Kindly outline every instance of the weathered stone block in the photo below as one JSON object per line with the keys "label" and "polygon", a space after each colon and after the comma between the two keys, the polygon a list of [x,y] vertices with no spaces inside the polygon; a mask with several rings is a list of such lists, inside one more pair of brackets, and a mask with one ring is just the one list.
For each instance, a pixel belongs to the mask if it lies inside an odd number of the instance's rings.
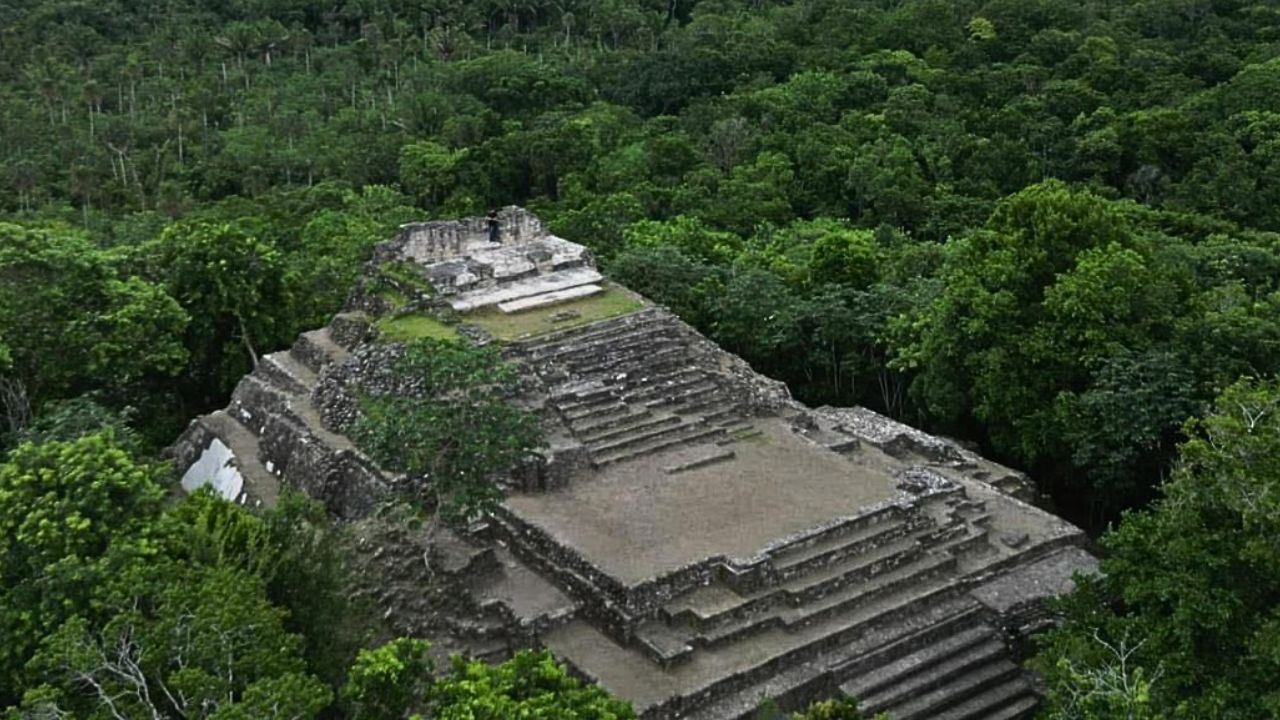
{"label": "weathered stone block", "polygon": [[372,329],[372,322],[368,315],[362,312],[345,312],[335,316],[329,325],[333,341],[349,350],[354,350],[371,337]]}

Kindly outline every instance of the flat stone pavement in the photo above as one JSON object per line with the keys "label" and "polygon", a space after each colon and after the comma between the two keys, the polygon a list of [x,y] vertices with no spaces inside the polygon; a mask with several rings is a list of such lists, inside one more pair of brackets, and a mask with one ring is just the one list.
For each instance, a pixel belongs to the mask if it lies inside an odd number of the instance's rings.
{"label": "flat stone pavement", "polygon": [[845,457],[829,451],[794,433],[786,421],[776,417],[751,419],[761,435],[728,445],[735,453],[735,459],[670,475],[661,469],[706,454],[707,446],[696,446],[644,457],[576,478],[570,487],[557,492],[509,496],[507,506],[529,524],[536,525],[624,584],[633,585],[714,556],[743,559],[754,557],[770,543],[839,518],[863,514],[869,506],[898,495],[888,466],[900,464],[871,447]]}

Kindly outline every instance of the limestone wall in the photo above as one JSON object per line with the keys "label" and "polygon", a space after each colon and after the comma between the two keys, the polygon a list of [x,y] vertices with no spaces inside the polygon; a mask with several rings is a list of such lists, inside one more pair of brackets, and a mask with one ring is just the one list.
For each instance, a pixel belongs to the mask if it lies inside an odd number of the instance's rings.
{"label": "limestone wall", "polygon": [[[481,216],[454,221],[439,221],[405,224],[395,239],[379,246],[375,252],[375,261],[411,260],[423,264],[438,262],[465,254],[469,246],[487,244],[490,240],[489,218]],[[547,235],[542,222],[533,214],[521,208],[510,206],[496,212],[496,218],[499,225],[498,242],[503,245],[519,244],[537,239]]]}

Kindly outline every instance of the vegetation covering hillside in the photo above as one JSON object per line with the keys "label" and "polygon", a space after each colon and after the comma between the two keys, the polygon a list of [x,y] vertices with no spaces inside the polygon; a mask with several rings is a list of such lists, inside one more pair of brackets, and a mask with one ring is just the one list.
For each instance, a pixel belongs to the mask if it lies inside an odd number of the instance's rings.
{"label": "vegetation covering hillside", "polygon": [[[166,2],[0,0],[0,470],[0,703],[74,703],[87,716],[137,715],[104,703],[91,674],[58,686],[51,657],[90,659],[114,641],[147,645],[180,680],[140,684],[166,716],[266,717],[266,697],[289,697],[279,716],[358,713],[344,688],[360,638],[333,646],[315,635],[341,595],[323,553],[265,564],[262,548],[326,542],[333,530],[301,505],[257,519],[204,498],[169,506],[161,501],[169,481],[151,460],[193,415],[217,407],[257,359],[336,311],[372,245],[409,219],[477,214],[508,203],[528,205],[562,235],[591,246],[611,277],[663,303],[810,403],[859,404],[979,444],[986,453],[1032,472],[1060,512],[1100,533],[1110,522],[1108,581],[1087,586],[1041,660],[1055,684],[1052,712],[1163,717],[1259,717],[1274,712],[1280,565],[1275,531],[1276,411],[1280,332],[1280,7],[1256,0],[334,0],[170,0]],[[226,584],[249,588],[205,630],[246,653],[231,681],[175,646],[167,627],[216,600]],[[1094,702],[1117,661],[1102,648],[1129,648],[1119,695]],[[179,707],[216,695],[235,703]]]}

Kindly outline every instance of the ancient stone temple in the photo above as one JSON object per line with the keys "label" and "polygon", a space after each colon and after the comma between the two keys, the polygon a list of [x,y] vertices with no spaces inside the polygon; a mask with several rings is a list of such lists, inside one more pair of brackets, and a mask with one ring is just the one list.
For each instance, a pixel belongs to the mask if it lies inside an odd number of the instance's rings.
{"label": "ancient stone temple", "polygon": [[1080,530],[1027,502],[1027,478],[956,445],[861,408],[808,408],[792,400],[784,386],[757,374],[665,310],[602,277],[584,247],[548,234],[528,212],[510,207],[492,217],[405,226],[397,238],[379,247],[348,308],[327,327],[302,334],[292,349],[267,356],[237,388],[229,408],[195,420],[173,449],[186,488],[212,483],[224,496],[248,505],[271,504],[286,486],[323,500],[336,517],[355,524],[377,516],[399,480],[382,472],[343,435],[353,416],[352,384],[369,375],[393,341],[426,335],[500,344],[524,374],[523,403],[541,416],[549,442],[543,461],[512,479],[502,511],[465,534],[448,534],[433,548],[446,572],[421,575],[424,583],[452,583],[451,606],[427,608],[412,578],[423,551],[411,528],[397,528],[369,559],[399,566],[395,582],[371,592],[404,631],[428,634],[449,649],[492,658],[519,646],[543,645],[581,674],[633,703],[643,718],[744,719],[768,698],[785,708],[842,692],[894,718],[1024,718],[1037,703],[1035,684],[1017,664],[1027,634],[1050,621],[1044,600],[1069,589],[1073,573],[1094,570]]}

